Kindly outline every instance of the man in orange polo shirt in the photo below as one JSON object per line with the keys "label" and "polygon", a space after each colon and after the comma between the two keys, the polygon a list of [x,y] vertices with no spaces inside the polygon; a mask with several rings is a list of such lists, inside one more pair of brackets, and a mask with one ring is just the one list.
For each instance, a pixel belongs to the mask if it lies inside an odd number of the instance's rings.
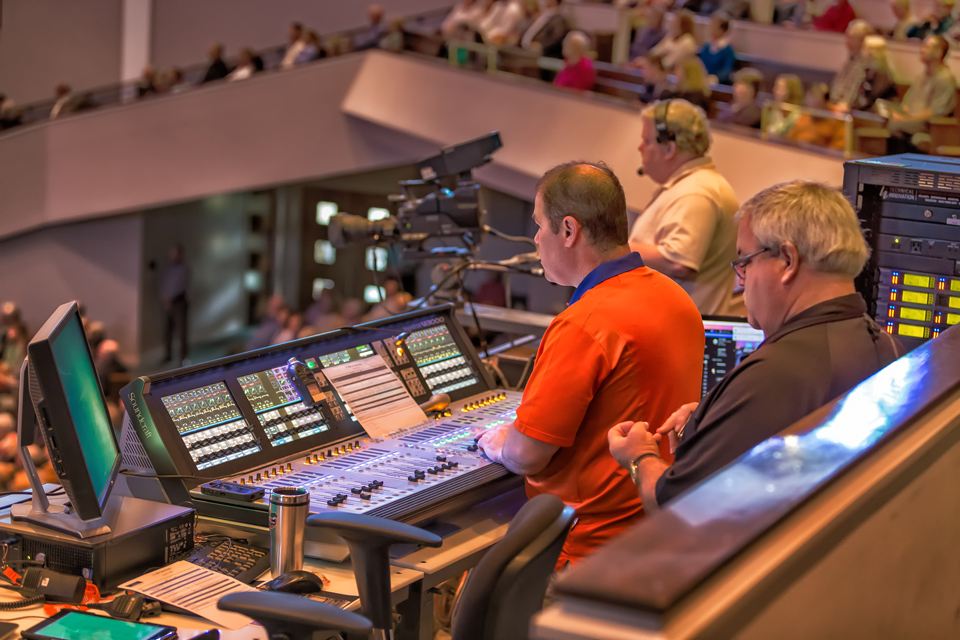
{"label": "man in orange polo shirt", "polygon": [[479,441],[486,455],[516,473],[525,475],[528,496],[551,492],[577,509],[577,519],[566,541],[557,567],[578,560],[637,520],[643,507],[629,475],[608,453],[606,435],[609,425],[628,420],[644,420],[652,425],[669,416],[677,405],[699,399],[705,334],[698,309],[683,289],[669,278],[643,265],[640,255],[629,248],[625,196],[617,177],[604,164],[568,163],[549,170],[539,181],[533,217],[539,228],[535,237],[547,280],[576,288],[568,308],[554,319],[544,336],[514,424],[487,431]]}

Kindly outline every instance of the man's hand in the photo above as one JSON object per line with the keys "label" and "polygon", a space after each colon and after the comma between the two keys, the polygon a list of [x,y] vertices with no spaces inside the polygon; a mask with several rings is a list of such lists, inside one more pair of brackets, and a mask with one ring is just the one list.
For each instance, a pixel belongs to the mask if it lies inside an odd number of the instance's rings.
{"label": "man's hand", "polygon": [[699,403],[694,402],[683,405],[669,417],[657,431],[658,434],[668,436],[670,444],[670,453],[673,454],[679,443],[679,433],[697,407]]}
{"label": "man's hand", "polygon": [[503,425],[489,429],[479,439],[478,444],[488,458],[495,463],[503,463],[502,452],[509,429],[513,429],[512,425]]}
{"label": "man's hand", "polygon": [[625,468],[629,469],[630,463],[638,457],[647,453],[652,453],[660,457],[659,443],[661,438],[660,434],[651,434],[648,430],[649,425],[645,422],[623,422],[615,426],[608,431],[608,440],[610,453],[619,464]]}

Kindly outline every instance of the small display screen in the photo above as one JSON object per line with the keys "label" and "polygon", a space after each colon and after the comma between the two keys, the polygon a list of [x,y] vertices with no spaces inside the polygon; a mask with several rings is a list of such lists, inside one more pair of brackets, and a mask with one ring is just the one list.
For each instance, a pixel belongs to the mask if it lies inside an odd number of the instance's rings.
{"label": "small display screen", "polygon": [[163,627],[130,622],[105,616],[100,616],[76,612],[68,612],[64,616],[46,623],[40,628],[30,633],[40,637],[61,640],[148,640],[155,638],[167,637],[169,630]]}
{"label": "small display screen", "polygon": [[329,367],[365,358],[374,355],[376,351],[369,345],[365,344],[357,347],[321,356],[318,359],[323,367]]}
{"label": "small display screen", "polygon": [[956,291],[960,292],[960,280],[951,280],[950,285],[950,290],[952,291]]}
{"label": "small display screen", "polygon": [[476,384],[480,381],[469,360],[461,351],[445,322],[439,319],[436,324],[410,333],[405,342],[408,351],[416,363],[431,392],[438,393],[446,393]]}
{"label": "small display screen", "polygon": [[904,274],[903,284],[907,286],[912,286],[926,288],[933,288],[933,278],[929,276],[925,276],[914,274]]}
{"label": "small display screen", "polygon": [[219,382],[206,386],[162,397],[161,400],[180,434],[186,433],[214,425],[228,422],[240,418],[241,414],[224,382]]}
{"label": "small display screen", "polygon": [[319,406],[309,407],[303,403],[301,397],[289,379],[285,365],[271,369],[240,377],[238,381],[247,399],[253,407],[272,447],[282,445],[327,431],[329,427]]}
{"label": "small display screen", "polygon": [[960,308],[960,298],[956,297],[948,296],[948,306],[951,308]]}
{"label": "small display screen", "polygon": [[707,393],[726,376],[728,372],[737,366],[744,357],[758,348],[765,338],[763,331],[753,328],[745,321],[725,321],[704,319],[705,341],[702,386],[702,396]]}
{"label": "small display screen", "polygon": [[898,334],[904,336],[918,338],[928,338],[928,328],[913,325],[901,324],[898,327]]}
{"label": "small display screen", "polygon": [[947,314],[947,325],[954,325],[960,323],[960,314]]}
{"label": "small display screen", "polygon": [[223,381],[205,386],[162,397],[161,400],[175,425],[198,471],[209,468],[261,451],[255,432],[242,416],[230,392]]}
{"label": "small display screen", "polygon": [[900,307],[900,318],[921,321],[929,321],[931,317],[931,312],[927,310],[917,309],[905,307]]}
{"label": "small display screen", "polygon": [[932,304],[933,300],[933,296],[932,294],[909,291],[902,291],[901,297],[902,301],[917,304]]}

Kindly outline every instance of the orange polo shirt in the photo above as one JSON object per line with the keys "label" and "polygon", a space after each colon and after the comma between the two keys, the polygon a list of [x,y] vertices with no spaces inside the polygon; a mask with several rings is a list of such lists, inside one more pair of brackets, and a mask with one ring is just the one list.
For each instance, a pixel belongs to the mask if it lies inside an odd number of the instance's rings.
{"label": "orange polo shirt", "polygon": [[[704,334],[702,321],[696,306],[682,288],[667,277],[642,265],[639,254],[634,253],[602,265],[576,290],[572,304],[552,321],[541,342],[533,371],[517,412],[516,429],[529,437],[561,447],[544,470],[526,478],[527,496],[552,493],[576,509],[577,519],[567,538],[557,567],[574,562],[626,528],[642,516],[642,505],[637,487],[608,451],[607,430],[622,421],[647,421],[654,432],[680,405],[700,399]],[[664,459],[671,460],[665,438],[661,449]]]}

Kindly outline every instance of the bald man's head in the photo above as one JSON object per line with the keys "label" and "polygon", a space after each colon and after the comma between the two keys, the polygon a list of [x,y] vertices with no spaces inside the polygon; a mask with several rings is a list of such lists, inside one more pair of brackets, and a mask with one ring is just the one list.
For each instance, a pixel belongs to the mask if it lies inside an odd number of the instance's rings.
{"label": "bald man's head", "polygon": [[537,192],[543,201],[544,211],[553,233],[557,233],[564,218],[571,215],[583,229],[592,246],[599,252],[606,252],[626,246],[628,236],[625,194],[618,178],[604,163],[570,162],[555,167],[546,172],[537,184]]}

